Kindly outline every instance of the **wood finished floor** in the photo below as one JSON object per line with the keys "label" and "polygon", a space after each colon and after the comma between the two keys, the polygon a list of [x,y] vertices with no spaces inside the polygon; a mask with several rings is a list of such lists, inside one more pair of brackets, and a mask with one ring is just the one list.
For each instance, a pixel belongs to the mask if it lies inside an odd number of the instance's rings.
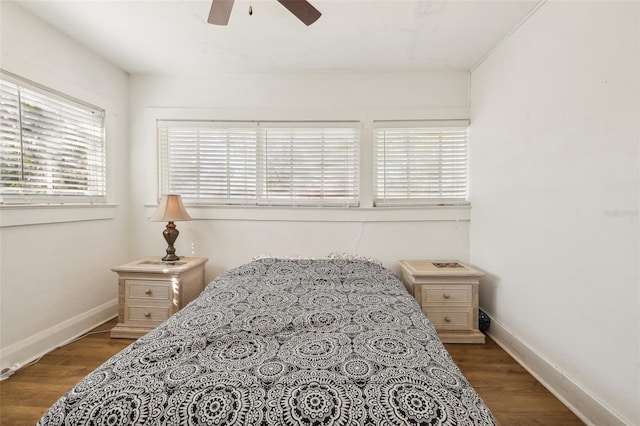
{"label": "wood finished floor", "polygon": [[501,426],[549,426],[554,425],[563,426],[584,425],[584,423],[488,336],[484,345],[457,344],[445,344],[447,349],[468,380],[484,400]]}
{"label": "wood finished floor", "polygon": [[[501,426],[556,425],[568,426],[584,424],[558,400],[497,345],[491,339],[487,339],[487,344],[481,345],[447,344],[447,348],[467,378],[485,401]],[[133,341],[124,339],[110,339],[109,333],[94,334],[56,350],[42,358],[38,363],[21,369],[7,380],[0,382],[0,425],[9,426],[34,425],[49,407],[76,383],[110,357]],[[110,330],[116,323],[115,318],[94,330]]]}

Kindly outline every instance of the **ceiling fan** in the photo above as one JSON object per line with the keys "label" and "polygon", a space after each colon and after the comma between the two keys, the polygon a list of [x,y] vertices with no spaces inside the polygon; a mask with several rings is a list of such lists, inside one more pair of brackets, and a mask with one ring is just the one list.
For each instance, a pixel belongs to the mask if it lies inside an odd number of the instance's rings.
{"label": "ceiling fan", "polygon": [[[308,26],[315,22],[322,14],[306,0],[276,0],[280,3],[305,24]],[[212,4],[207,22],[209,23],[219,25],[227,25],[234,2],[234,0],[212,0]]]}

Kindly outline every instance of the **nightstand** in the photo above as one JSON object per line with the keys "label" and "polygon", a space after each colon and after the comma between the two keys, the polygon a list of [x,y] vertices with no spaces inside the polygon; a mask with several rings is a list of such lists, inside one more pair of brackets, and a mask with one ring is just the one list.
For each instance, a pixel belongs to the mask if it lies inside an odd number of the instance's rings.
{"label": "nightstand", "polygon": [[425,314],[434,325],[441,340],[445,343],[485,343],[485,336],[478,328],[478,296],[479,278],[485,274],[468,265],[458,261],[404,260],[399,262],[402,270],[402,280],[406,289],[413,295]]}
{"label": "nightstand", "polygon": [[119,298],[118,323],[111,331],[111,338],[137,338],[152,330],[199,295],[204,288],[204,268],[208,258],[194,257],[185,257],[175,262],[162,262],[160,257],[151,257],[111,268],[118,274]]}

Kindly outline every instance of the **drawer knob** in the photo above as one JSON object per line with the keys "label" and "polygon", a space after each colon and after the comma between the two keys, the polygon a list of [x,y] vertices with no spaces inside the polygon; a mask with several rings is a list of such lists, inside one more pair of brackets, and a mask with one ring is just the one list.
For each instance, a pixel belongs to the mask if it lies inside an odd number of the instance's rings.
{"label": "drawer knob", "polygon": [[147,312],[143,315],[147,318],[151,317],[151,313],[149,312]]}
{"label": "drawer knob", "polygon": [[450,295],[446,293],[444,294],[443,295],[444,299],[449,299],[450,297]]}
{"label": "drawer knob", "polygon": [[150,295],[152,294],[152,290],[150,289],[146,289],[145,292],[146,295]]}
{"label": "drawer knob", "polygon": [[446,323],[450,323],[451,321],[451,319],[450,318],[445,316],[444,320]]}

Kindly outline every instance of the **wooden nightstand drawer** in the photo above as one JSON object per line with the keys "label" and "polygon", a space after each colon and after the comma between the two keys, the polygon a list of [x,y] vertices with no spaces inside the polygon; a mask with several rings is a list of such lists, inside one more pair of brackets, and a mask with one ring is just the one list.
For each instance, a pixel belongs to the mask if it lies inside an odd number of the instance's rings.
{"label": "wooden nightstand drawer", "polygon": [[460,309],[450,308],[444,309],[431,308],[422,310],[438,330],[473,330],[472,321],[473,317],[471,309]]}
{"label": "wooden nightstand drawer", "polygon": [[424,286],[421,290],[421,305],[433,306],[456,305],[470,306],[472,299],[472,289],[471,285],[450,285],[446,286]]}
{"label": "wooden nightstand drawer", "polygon": [[168,305],[164,307],[160,306],[129,306],[127,305],[125,309],[125,322],[134,322],[157,323],[156,325],[164,321],[170,317],[171,313],[171,309]]}
{"label": "wooden nightstand drawer", "polygon": [[171,301],[171,289],[169,283],[150,280],[125,280],[126,301],[135,300]]}

